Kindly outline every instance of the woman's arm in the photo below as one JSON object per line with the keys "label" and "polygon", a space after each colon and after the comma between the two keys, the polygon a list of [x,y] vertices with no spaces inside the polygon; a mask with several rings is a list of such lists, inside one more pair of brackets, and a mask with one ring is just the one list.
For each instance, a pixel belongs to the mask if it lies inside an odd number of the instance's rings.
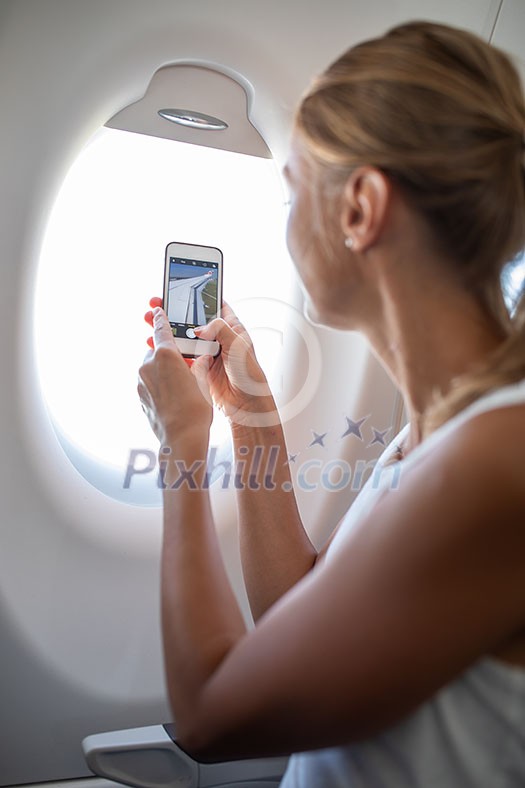
{"label": "woman's arm", "polygon": [[525,407],[482,415],[461,428],[403,476],[399,488],[387,492],[326,565],[309,575],[263,618],[256,629],[238,642],[202,687],[187,744],[202,754],[273,754],[342,744],[375,734],[398,721],[485,654],[489,653],[525,626],[525,587],[523,583],[525,492],[524,476],[525,450],[519,437],[525,427]]}
{"label": "woman's arm", "polygon": [[200,330],[199,336],[220,341],[221,355],[213,361],[207,378],[214,402],[223,410],[231,424],[236,470],[235,484],[238,508],[241,557],[245,583],[252,613],[255,621],[314,566],[317,554],[302,524],[292,484],[284,435],[277,407],[263,372],[257,362],[250,337],[229,306],[225,305],[222,311],[223,318],[212,322]]}
{"label": "woman's arm", "polygon": [[242,487],[236,491],[239,520],[240,545],[243,574],[253,616],[256,621],[282,596],[314,567],[317,557],[317,552],[308,537],[301,521],[293,488],[282,426],[279,422],[276,426],[244,428],[233,424],[232,431],[233,443],[236,461],[242,464],[244,470],[241,479]]}
{"label": "woman's arm", "polygon": [[197,432],[175,440],[169,459],[161,452],[160,456],[164,466],[163,515],[163,532],[161,574],[162,623],[165,665],[169,696],[183,735],[183,720],[192,717],[194,702],[203,684],[221,663],[225,656],[246,632],[244,621],[226,575],[211,513],[209,495],[203,480],[206,470],[207,436]]}
{"label": "woman's arm", "polygon": [[[477,417],[459,429],[401,477],[399,488],[388,491],[327,563],[306,576],[247,633],[221,563],[206,491],[183,483],[176,459],[183,457],[186,471],[205,456],[206,431],[185,430],[185,424],[209,426],[208,402],[197,400],[197,382],[176,350],[168,347],[169,327],[162,323],[154,332],[160,338],[154,356],[141,368],[141,396],[164,446],[172,449],[173,464],[165,473],[172,489],[165,491],[162,591],[165,656],[170,697],[182,744],[200,756],[267,755],[334,745],[371,735],[400,719],[484,654],[490,652],[525,625],[525,588],[523,583],[525,487],[523,476],[525,450],[519,437],[525,427],[525,408],[511,408]],[[182,411],[173,408],[173,390],[177,391]]]}
{"label": "woman's arm", "polygon": [[206,385],[206,359],[199,359],[190,370],[175,343],[165,314],[159,307],[148,319],[154,330],[153,346],[139,372],[138,393],[153,430],[160,441],[159,466],[163,489],[163,530],[161,580],[164,655],[169,696],[183,735],[185,720],[193,717],[195,702],[203,685],[231,649],[246,632],[244,621],[228,581],[222,560],[211,512],[208,488],[206,481],[208,441],[212,417],[212,405]]}

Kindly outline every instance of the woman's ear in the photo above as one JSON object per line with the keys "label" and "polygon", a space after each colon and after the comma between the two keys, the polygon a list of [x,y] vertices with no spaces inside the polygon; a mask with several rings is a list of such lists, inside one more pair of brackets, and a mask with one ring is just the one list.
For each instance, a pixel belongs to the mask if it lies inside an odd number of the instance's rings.
{"label": "woman's ear", "polygon": [[362,166],[353,171],[344,185],[342,199],[341,228],[345,239],[353,239],[347,245],[354,252],[363,252],[376,242],[383,229],[391,196],[391,184],[387,177],[379,170],[370,166]]}

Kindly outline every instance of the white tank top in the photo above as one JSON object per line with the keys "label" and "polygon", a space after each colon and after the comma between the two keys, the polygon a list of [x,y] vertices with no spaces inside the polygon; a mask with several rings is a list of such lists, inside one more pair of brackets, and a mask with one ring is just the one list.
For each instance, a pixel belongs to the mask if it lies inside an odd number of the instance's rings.
{"label": "white tank top", "polygon": [[[371,739],[350,745],[298,754],[291,757],[280,788],[525,788],[525,669],[491,658],[483,658],[399,723]],[[375,469],[343,520],[326,556],[327,562],[344,541],[355,524],[369,512],[386,486],[398,485],[403,470],[416,462],[466,420],[489,410],[525,403],[525,380],[485,395],[434,432],[399,463],[383,466],[408,431],[406,426],[380,457]]]}

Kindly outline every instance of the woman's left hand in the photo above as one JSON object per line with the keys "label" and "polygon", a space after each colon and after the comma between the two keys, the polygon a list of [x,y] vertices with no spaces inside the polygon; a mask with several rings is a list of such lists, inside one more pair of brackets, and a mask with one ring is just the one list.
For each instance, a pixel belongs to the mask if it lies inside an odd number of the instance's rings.
{"label": "woman's left hand", "polygon": [[139,371],[138,393],[152,429],[162,445],[175,446],[188,437],[203,436],[207,437],[212,419],[212,404],[207,382],[210,357],[202,357],[195,361],[190,369],[176,345],[166,314],[160,306],[156,306],[153,311],[153,349],[148,352]]}

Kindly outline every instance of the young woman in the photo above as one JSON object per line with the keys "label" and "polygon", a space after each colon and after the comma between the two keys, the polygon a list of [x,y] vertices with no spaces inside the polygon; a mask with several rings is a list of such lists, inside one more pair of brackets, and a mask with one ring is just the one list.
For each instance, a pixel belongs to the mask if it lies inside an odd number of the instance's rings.
{"label": "young woman", "polygon": [[[190,370],[177,350],[159,300],[152,300],[153,347],[140,371],[139,394],[160,442],[165,472],[162,604],[165,662],[170,697],[182,745],[198,755],[222,756],[293,753],[283,786],[355,786],[476,788],[525,785],[525,305],[506,311],[500,283],[502,269],[525,245],[525,106],[519,78],[505,55],[467,32],[435,24],[412,23],[350,49],[313,83],[297,112],[290,156],[285,171],[293,194],[287,240],[314,320],[327,326],[361,331],[404,394],[410,424],[382,458],[381,483],[365,487],[326,548],[317,555],[303,528],[289,481],[283,436],[272,399],[246,333],[228,308],[199,335],[219,340],[223,351],[217,359],[199,359]],[[222,566],[211,513],[204,468],[212,410],[209,394],[229,417],[238,458],[279,446],[282,454],[271,485],[245,484],[237,495],[243,569],[256,627],[247,631]],[[388,484],[392,469],[402,470],[399,485]],[[183,473],[192,468],[192,485]]]}

